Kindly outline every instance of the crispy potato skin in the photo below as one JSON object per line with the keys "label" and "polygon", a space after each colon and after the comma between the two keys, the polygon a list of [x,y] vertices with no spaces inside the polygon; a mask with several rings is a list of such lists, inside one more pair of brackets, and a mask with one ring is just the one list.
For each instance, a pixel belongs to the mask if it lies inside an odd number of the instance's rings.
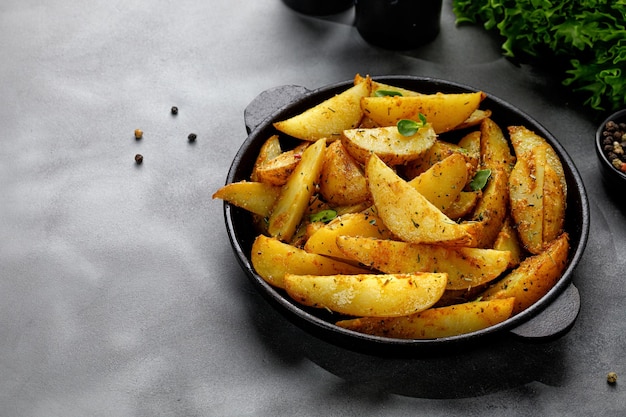
{"label": "crispy potato skin", "polygon": [[322,170],[320,184],[320,193],[327,202],[336,206],[353,205],[361,203],[369,199],[370,194],[367,186],[367,182],[363,171],[361,167],[351,156],[345,149],[341,141],[335,141],[330,144],[326,150],[324,164]]}
{"label": "crispy potato skin", "polygon": [[401,316],[422,311],[430,307],[440,299],[445,289],[447,279],[446,274],[438,273],[415,273],[413,274],[369,274],[324,276],[314,275],[298,275],[286,274],[284,278],[285,289],[292,298],[304,305],[319,308],[326,308],[339,313],[354,316],[385,317]]}
{"label": "crispy potato skin", "polygon": [[366,168],[366,173],[371,194],[379,215],[385,224],[393,234],[408,242],[419,243],[435,243],[460,246],[467,245],[471,240],[471,236],[464,226],[458,224],[450,219],[409,184],[397,175],[374,154],[369,158]]}
{"label": "crispy potato skin", "polygon": [[364,114],[373,120],[380,126],[395,126],[399,120],[404,119],[419,120],[419,113],[423,114],[428,122],[432,124],[433,128],[437,134],[443,133],[454,129],[465,122],[479,106],[481,101],[487,96],[481,92],[473,93],[449,94],[438,93],[434,94],[423,94],[415,96],[401,96],[365,97],[361,99],[361,104]]}
{"label": "crispy potato skin", "polygon": [[360,101],[362,97],[369,96],[371,91],[371,79],[366,77],[347,90],[330,98],[319,104],[291,118],[274,123],[274,127],[281,132],[301,140],[314,141],[325,138],[330,141],[340,138],[343,130],[357,127],[363,116]]}
{"label": "crispy potato skin", "polygon": [[519,266],[501,280],[481,294],[482,300],[500,299],[514,297],[515,301],[513,311],[514,315],[524,310],[542,298],[556,283],[561,276],[566,266],[569,247],[569,239],[568,234],[564,232],[547,246],[545,250],[539,254],[526,258]]}
{"label": "crispy potato skin", "polygon": [[253,244],[251,252],[251,261],[256,272],[267,282],[273,286],[284,289],[284,275],[289,274],[308,274],[323,275],[368,273],[367,270],[323,256],[309,253],[294,246],[260,234]]}
{"label": "crispy potato skin", "polygon": [[422,312],[402,317],[386,318],[379,318],[365,317],[340,321],[335,323],[340,327],[376,336],[404,339],[432,339],[441,338],[474,332],[497,324],[507,319],[511,316],[514,300],[513,298],[495,300],[471,302],[442,307],[431,308]]}

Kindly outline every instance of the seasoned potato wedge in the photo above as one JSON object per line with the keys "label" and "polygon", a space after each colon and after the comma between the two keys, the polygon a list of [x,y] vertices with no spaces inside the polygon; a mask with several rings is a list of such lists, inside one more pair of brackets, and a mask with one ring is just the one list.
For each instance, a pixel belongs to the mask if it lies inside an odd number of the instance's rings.
{"label": "seasoned potato wedge", "polygon": [[503,250],[511,252],[511,257],[509,265],[509,268],[514,268],[518,266],[525,256],[524,249],[523,249],[517,233],[512,225],[509,217],[507,217],[504,222],[502,227],[494,243],[493,248],[497,250]]}
{"label": "seasoned potato wedge", "polygon": [[361,167],[344,148],[342,141],[335,141],[327,147],[320,183],[320,193],[327,202],[333,205],[353,205],[361,203],[369,199],[369,192],[366,179],[363,171]]}
{"label": "seasoned potato wedge", "polygon": [[481,169],[496,169],[501,168],[509,175],[515,163],[515,158],[511,152],[510,146],[501,129],[492,119],[485,119],[481,124],[481,135],[480,139],[481,153]]}
{"label": "seasoned potato wedge", "polygon": [[278,186],[284,185],[287,181],[292,173],[298,165],[301,159],[302,154],[309,144],[309,142],[306,142],[289,151],[282,152],[277,156],[271,159],[267,160],[255,167],[254,173],[258,181]]}
{"label": "seasoned potato wedge", "polygon": [[452,130],[467,120],[474,111],[478,109],[480,103],[486,96],[481,92],[473,93],[447,94],[442,93],[407,96],[364,97],[361,102],[364,114],[381,126],[395,126],[400,119],[409,119],[418,121],[420,113],[424,115],[437,134],[443,133]]}
{"label": "seasoned potato wedge", "polygon": [[417,160],[407,162],[402,168],[402,172],[405,177],[409,179],[412,179],[424,172],[434,165],[455,153],[464,153],[463,149],[458,145],[446,142],[439,139]]}
{"label": "seasoned potato wedge", "polygon": [[212,198],[216,198],[224,200],[234,205],[242,208],[253,213],[264,217],[268,216],[281,191],[280,187],[277,187],[270,184],[255,182],[242,181],[225,185],[219,189],[213,194]]}
{"label": "seasoned potato wedge", "polygon": [[462,191],[454,202],[448,206],[445,210],[442,210],[445,215],[452,219],[460,219],[465,217],[469,215],[473,211],[482,195],[481,191]]}
{"label": "seasoned potato wedge", "polygon": [[402,316],[422,311],[436,303],[444,292],[447,279],[446,274],[436,273],[418,273],[414,274],[377,275],[369,274],[321,276],[313,275],[296,275],[288,274],[284,276],[285,290],[295,300],[310,307],[325,308],[343,314],[355,316],[386,317]]}
{"label": "seasoned potato wedge", "polygon": [[265,141],[260,150],[255,162],[251,176],[251,181],[259,181],[256,172],[259,166],[266,162],[279,156],[282,152],[281,146],[278,135],[273,135]]}
{"label": "seasoned potato wedge", "polygon": [[309,253],[294,246],[260,234],[253,243],[251,253],[251,262],[256,272],[268,283],[279,288],[284,288],[284,276],[289,273],[294,274],[334,275],[339,274],[359,274],[369,272],[364,269],[319,255]]}
{"label": "seasoned potato wedge", "polygon": [[485,284],[499,276],[506,270],[510,260],[510,252],[489,249],[459,248],[436,245],[414,244],[405,242],[362,237],[338,236],[337,245],[348,257],[358,261],[365,266],[387,273],[436,272],[442,272],[448,274],[447,290],[460,290]]}
{"label": "seasoned potato wedge", "polygon": [[284,241],[288,241],[292,238],[301,219],[315,190],[315,184],[319,179],[323,164],[326,145],[325,139],[320,139],[305,150],[302,155],[300,163],[290,177],[287,183],[282,187],[281,192],[272,210],[268,223],[268,233],[272,236]]}
{"label": "seasoned potato wedge", "polygon": [[490,180],[482,192],[482,196],[474,210],[471,221],[463,222],[462,225],[472,237],[471,241],[468,246],[483,248],[492,247],[506,217],[508,212],[508,176],[503,168],[492,170]]}
{"label": "seasoned potato wedge", "polygon": [[[421,93],[403,88],[387,84],[372,80],[371,83],[371,95],[376,97],[376,92],[380,90],[389,92],[390,91],[399,93],[404,96],[409,96],[420,95]],[[357,74],[355,77],[355,84],[363,81],[367,78]]]}
{"label": "seasoned potato wedge", "polygon": [[569,247],[569,236],[564,232],[547,246],[543,252],[529,257],[522,261],[520,265],[506,276],[481,294],[483,300],[501,299],[511,297],[516,298],[512,314],[516,314],[529,307],[543,297],[556,283],[562,274],[566,265]]}
{"label": "seasoned potato wedge", "polygon": [[343,130],[358,127],[363,114],[360,104],[361,97],[369,96],[371,89],[371,79],[367,77],[348,89],[297,115],[286,120],[275,122],[274,126],[277,130],[286,134],[303,140],[314,141],[325,137],[330,141],[339,138]]}
{"label": "seasoned potato wedge", "polygon": [[419,158],[435,143],[436,135],[431,126],[428,124],[421,128],[413,136],[404,136],[400,134],[396,126],[385,127],[366,129],[361,128],[344,130],[342,137],[343,144],[348,152],[359,162],[364,164],[372,153],[376,154],[386,163],[390,165],[400,165]]}
{"label": "seasoned potato wedge", "polygon": [[415,189],[400,177],[380,159],[375,154],[369,158],[366,168],[366,173],[371,194],[378,213],[389,230],[394,234],[407,242],[420,243],[433,243],[462,246],[468,244],[471,240],[471,235],[467,232],[465,227],[456,223],[446,216]]}
{"label": "seasoned potato wedge", "polygon": [[384,239],[392,239],[393,235],[387,228],[377,214],[374,209],[368,209],[363,212],[346,214],[340,216],[321,228],[318,228],[309,238],[303,248],[309,252],[344,259],[350,259],[337,247],[337,237],[342,236],[357,236],[372,237]]}
{"label": "seasoned potato wedge", "polygon": [[562,166],[553,148],[542,138],[524,127],[512,126],[509,130],[512,143],[518,156],[509,181],[511,208],[511,214],[524,247],[534,254],[541,252],[545,246],[562,233],[565,215],[567,190]]}
{"label": "seasoned potato wedge", "polygon": [[335,324],[340,327],[367,334],[393,338],[408,339],[435,339],[473,332],[495,325],[509,318],[513,307],[514,298],[508,299],[472,302],[428,309],[419,313],[403,317],[385,318],[366,317],[339,321]]}
{"label": "seasoned potato wedge", "polygon": [[440,210],[444,212],[448,208],[457,200],[467,181],[469,173],[465,157],[458,153],[454,153],[443,160],[435,164],[417,177],[408,182],[409,184],[422,194],[426,199]]}
{"label": "seasoned potato wedge", "polygon": [[454,129],[463,129],[475,126],[480,125],[483,120],[490,118],[492,113],[491,110],[486,109],[486,110],[477,109],[462,123]]}

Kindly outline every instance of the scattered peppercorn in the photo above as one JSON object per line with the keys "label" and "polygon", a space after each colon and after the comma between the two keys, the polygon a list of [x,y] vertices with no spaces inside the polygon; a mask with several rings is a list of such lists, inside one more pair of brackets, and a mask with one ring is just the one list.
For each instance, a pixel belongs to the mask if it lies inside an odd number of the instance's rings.
{"label": "scattered peppercorn", "polygon": [[143,156],[140,154],[136,154],[135,157],[135,161],[137,165],[142,164],[143,160]]}
{"label": "scattered peppercorn", "polygon": [[615,384],[617,381],[617,373],[615,372],[609,372],[607,376],[607,382],[610,384]]}
{"label": "scattered peppercorn", "polygon": [[195,142],[195,141],[197,137],[198,136],[194,133],[190,133],[188,136],[188,141],[191,142]]}
{"label": "scattered peppercorn", "polygon": [[178,107],[174,106],[171,109],[171,114],[176,115],[178,114]]}
{"label": "scattered peppercorn", "polygon": [[137,140],[141,139],[143,135],[143,131],[140,129],[136,129],[134,132],[135,137]]}
{"label": "scattered peppercorn", "polygon": [[614,121],[608,121],[605,125],[602,134],[602,148],[609,162],[618,170],[626,174],[626,153],[623,151],[626,146],[626,123],[617,123]]}

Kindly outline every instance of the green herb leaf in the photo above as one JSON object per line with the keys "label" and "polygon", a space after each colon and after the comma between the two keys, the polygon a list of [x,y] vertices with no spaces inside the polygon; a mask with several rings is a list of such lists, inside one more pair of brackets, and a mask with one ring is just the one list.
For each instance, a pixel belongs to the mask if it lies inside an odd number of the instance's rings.
{"label": "green herb leaf", "polygon": [[504,55],[535,64],[561,69],[563,84],[579,94],[586,105],[596,110],[616,110],[626,106],[626,30],[624,15],[626,0],[601,1],[593,0],[563,1],[536,0],[495,1],[491,0],[453,0],[453,9],[458,23],[482,24],[486,30],[498,33],[503,40],[502,49]]}
{"label": "green herb leaf", "polygon": [[379,89],[374,92],[374,96],[376,97],[395,96],[402,96],[402,93],[397,91],[389,90],[385,90]]}
{"label": "green herb leaf", "polygon": [[426,125],[427,121],[425,116],[421,112],[418,117],[419,117],[420,121],[418,122],[408,119],[402,119],[397,122],[397,128],[399,133],[404,136],[412,136],[416,134],[418,130]]}
{"label": "green herb leaf", "polygon": [[331,209],[327,209],[310,215],[310,218],[309,216],[311,222],[322,222],[327,223],[337,217],[337,211]]}
{"label": "green herb leaf", "polygon": [[487,169],[485,170],[481,170],[477,171],[474,177],[470,183],[470,188],[474,191],[482,190],[486,185],[491,175],[491,170]]}

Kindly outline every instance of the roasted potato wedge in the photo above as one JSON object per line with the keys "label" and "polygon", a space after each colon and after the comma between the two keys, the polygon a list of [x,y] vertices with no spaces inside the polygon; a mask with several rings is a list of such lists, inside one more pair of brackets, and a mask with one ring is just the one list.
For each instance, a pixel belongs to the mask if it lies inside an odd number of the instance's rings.
{"label": "roasted potato wedge", "polygon": [[267,282],[273,286],[284,289],[284,276],[289,273],[294,274],[332,275],[339,274],[356,274],[369,273],[366,269],[358,267],[316,254],[309,253],[294,246],[260,234],[253,243],[251,253],[251,262],[256,272]]}
{"label": "roasted potato wedge", "polygon": [[372,155],[367,162],[366,173],[371,194],[379,216],[390,231],[404,241],[416,243],[434,243],[461,246],[467,245],[471,240],[471,235],[467,232],[466,227],[458,224],[446,216],[408,183],[401,178],[376,155]]}
{"label": "roasted potato wedge", "polygon": [[357,236],[372,237],[384,239],[392,239],[393,235],[384,224],[373,208],[363,211],[365,212],[347,214],[341,215],[326,225],[316,230],[309,238],[304,245],[304,249],[309,252],[342,259],[351,259],[344,254],[337,245],[337,237],[342,236]]}
{"label": "roasted potato wedge", "polygon": [[497,236],[508,213],[508,176],[503,168],[492,170],[490,180],[482,192],[482,196],[474,209],[472,220],[461,223],[472,237],[471,241],[468,246],[483,248],[491,248]]}
{"label": "roasted potato wedge", "polygon": [[338,236],[337,241],[337,246],[347,257],[355,260],[366,266],[388,274],[399,273],[426,272],[442,272],[448,274],[447,290],[460,290],[485,284],[501,275],[508,267],[510,260],[510,252],[489,249],[459,248],[436,245],[415,244],[405,242],[362,237]]}
{"label": "roasted potato wedge", "polygon": [[484,119],[490,118],[492,114],[491,110],[487,109],[485,110],[477,109],[462,123],[454,129],[463,129],[479,125],[481,124]]}
{"label": "roasted potato wedge", "polygon": [[260,164],[255,166],[255,170],[253,171],[258,181],[277,186],[285,185],[291,174],[299,164],[304,150],[309,146],[309,142],[305,142],[288,151],[282,152],[277,156],[271,159],[267,160]]}
{"label": "roasted potato wedge", "polygon": [[381,126],[395,126],[399,120],[406,119],[419,121],[419,114],[423,114],[434,130],[438,134],[452,130],[466,121],[474,111],[478,109],[480,103],[486,96],[481,91],[472,93],[448,94],[441,93],[431,94],[423,94],[415,96],[407,96],[363,97],[361,104],[364,114]]}
{"label": "roasted potato wedge", "polygon": [[525,258],[519,266],[480,295],[483,300],[500,299],[514,297],[515,301],[513,311],[514,315],[526,309],[543,297],[556,283],[564,271],[567,261],[569,246],[569,235],[565,232],[547,246],[542,253]]}
{"label": "roasted potato wedge", "polygon": [[524,127],[512,126],[509,130],[513,146],[517,155],[517,162],[511,173],[509,183],[511,214],[513,218],[522,243],[527,250],[535,254],[540,253],[547,244],[554,239],[562,232],[565,215],[567,190],[562,166],[553,148],[542,138]]}
{"label": "roasted potato wedge", "polygon": [[335,141],[326,148],[325,159],[321,175],[320,186],[320,193],[327,202],[335,206],[346,206],[359,204],[365,202],[370,196],[365,175],[361,167],[344,148],[342,141]]}
{"label": "roasted potato wedge", "polygon": [[458,153],[454,153],[443,160],[435,164],[417,177],[408,182],[431,203],[444,213],[451,205],[456,201],[464,187],[468,179],[469,172],[465,157]]}
{"label": "roasted potato wedge", "polygon": [[299,164],[283,187],[270,215],[268,223],[268,233],[282,241],[289,241],[293,236],[315,190],[315,185],[319,179],[323,165],[326,140],[320,139],[307,148],[303,153]]}
{"label": "roasted potato wedge", "polygon": [[371,89],[371,79],[367,77],[348,89],[297,115],[285,120],[274,123],[274,127],[279,131],[296,138],[304,140],[313,141],[326,137],[328,141],[339,139],[343,130],[356,128],[359,124],[363,115],[360,103],[361,98],[369,96]]}
{"label": "roasted potato wedge", "polygon": [[480,149],[481,155],[481,169],[502,169],[509,175],[515,163],[515,157],[511,152],[510,146],[504,135],[502,130],[492,119],[488,118],[481,123]]}
{"label": "roasted potato wedge", "polygon": [[385,318],[366,317],[339,321],[336,325],[343,328],[367,334],[385,337],[405,339],[435,339],[473,332],[495,325],[509,318],[512,311],[514,298],[472,302],[428,309],[419,313],[403,317]]}
{"label": "roasted potato wedge", "polygon": [[400,134],[396,126],[385,127],[366,129],[361,128],[344,130],[342,137],[343,144],[348,152],[359,162],[364,164],[372,153],[376,154],[386,163],[390,165],[400,165],[419,158],[436,142],[436,135],[431,126],[428,124],[421,128],[413,136],[404,136]]}
{"label": "roasted potato wedge", "polygon": [[509,217],[507,217],[504,222],[502,227],[494,243],[493,248],[497,250],[502,250],[509,251],[511,254],[510,262],[508,267],[512,269],[518,266],[525,257],[526,255],[520,241],[517,233],[512,225]]}
{"label": "roasted potato wedge", "polygon": [[250,179],[253,181],[259,181],[256,172],[259,166],[266,162],[279,156],[282,152],[280,141],[278,135],[272,135],[266,140],[262,146],[256,159]]}
{"label": "roasted potato wedge", "polygon": [[470,215],[476,206],[482,195],[481,191],[462,191],[454,202],[448,206],[445,210],[442,210],[445,215],[454,220],[463,218]]}
{"label": "roasted potato wedge", "polygon": [[434,165],[455,153],[464,153],[463,149],[458,145],[443,141],[438,139],[421,157],[413,161],[409,161],[405,165],[401,167],[403,175],[409,180],[414,178],[426,171]]}
{"label": "roasted potato wedge", "polygon": [[246,210],[264,217],[269,215],[274,204],[281,192],[281,188],[266,183],[242,181],[225,185],[216,191],[211,198],[216,199],[221,199]]}
{"label": "roasted potato wedge", "polygon": [[447,279],[446,274],[436,273],[417,273],[413,274],[370,274],[325,276],[311,275],[298,275],[288,274],[284,276],[285,289],[292,298],[302,304],[310,307],[325,308],[338,313],[354,316],[385,317],[401,316],[422,311],[436,303],[444,292]]}

